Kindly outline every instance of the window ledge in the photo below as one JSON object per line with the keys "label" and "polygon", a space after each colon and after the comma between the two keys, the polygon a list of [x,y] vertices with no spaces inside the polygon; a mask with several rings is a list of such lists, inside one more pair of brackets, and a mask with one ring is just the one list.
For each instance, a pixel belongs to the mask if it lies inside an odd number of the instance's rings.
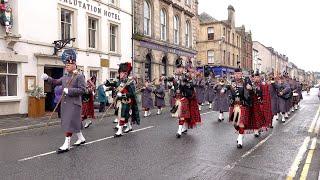
{"label": "window ledge", "polygon": [[0,103],[7,102],[20,102],[21,100],[21,98],[17,97],[0,97]]}

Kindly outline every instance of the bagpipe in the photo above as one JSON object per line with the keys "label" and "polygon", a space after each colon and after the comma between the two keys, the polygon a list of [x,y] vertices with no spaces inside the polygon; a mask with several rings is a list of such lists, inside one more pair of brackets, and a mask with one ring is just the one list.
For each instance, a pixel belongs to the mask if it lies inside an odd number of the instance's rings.
{"label": "bagpipe", "polygon": [[284,87],[283,85],[279,87],[278,91],[277,95],[278,93],[278,96],[286,100],[287,100],[291,98],[292,98],[293,94],[293,90],[292,92],[290,88],[290,91],[286,93],[282,92],[285,90],[285,85]]}

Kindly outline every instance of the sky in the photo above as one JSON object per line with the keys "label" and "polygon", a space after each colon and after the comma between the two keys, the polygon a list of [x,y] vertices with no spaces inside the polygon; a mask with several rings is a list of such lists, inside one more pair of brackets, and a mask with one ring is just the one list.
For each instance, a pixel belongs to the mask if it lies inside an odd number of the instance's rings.
{"label": "sky", "polygon": [[251,30],[254,41],[258,41],[268,47],[272,46],[276,51],[289,57],[289,61],[295,63],[300,68],[309,71],[320,71],[320,60],[319,56],[320,52],[320,0],[199,0],[199,13],[206,12],[218,20],[226,20],[228,15],[227,9],[228,5],[232,5],[235,9],[235,21],[237,26],[245,25],[247,30]]}

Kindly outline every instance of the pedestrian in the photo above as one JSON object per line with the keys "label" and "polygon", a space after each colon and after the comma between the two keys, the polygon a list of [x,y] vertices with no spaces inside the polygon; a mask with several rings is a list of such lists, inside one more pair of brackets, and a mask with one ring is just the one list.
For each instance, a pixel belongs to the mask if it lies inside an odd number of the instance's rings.
{"label": "pedestrian", "polygon": [[96,76],[92,76],[88,81],[87,79],[87,84],[86,91],[82,98],[82,120],[84,124],[84,128],[88,128],[91,124],[92,126],[92,122],[89,118],[95,119],[94,110],[94,103],[96,88]]}
{"label": "pedestrian", "polygon": [[219,112],[219,114],[218,121],[221,122],[224,120],[224,113],[229,111],[229,102],[230,88],[231,87],[226,84],[226,80],[223,77],[219,79],[219,83],[214,86],[215,97],[214,99],[215,105],[214,103],[213,111]]}
{"label": "pedestrian", "polygon": [[76,53],[73,49],[68,49],[63,52],[62,57],[62,61],[64,62],[66,70],[68,74],[64,76],[59,79],[54,79],[50,77],[46,74],[44,74],[40,77],[44,80],[47,80],[49,84],[56,85],[62,85],[63,91],[62,99],[61,104],[61,126],[65,133],[65,141],[63,145],[58,149],[57,153],[63,153],[69,151],[70,148],[71,138],[74,133],[76,133],[78,138],[74,145],[79,146],[85,143],[86,141],[81,131],[82,127],[81,120],[81,96],[85,93],[86,87],[86,83],[83,75],[82,75],[77,72],[76,59]]}
{"label": "pedestrian", "polygon": [[157,110],[157,115],[160,115],[162,111],[162,108],[165,107],[165,90],[164,85],[159,82],[156,82],[155,84],[155,88],[154,92],[155,96],[155,105],[158,109]]}
{"label": "pedestrian", "polygon": [[[128,77],[132,71],[132,67],[131,63],[121,63],[118,70],[119,76],[119,80],[120,81],[111,83],[108,80],[105,86],[110,87],[114,87],[116,91],[117,96],[116,97],[119,101],[118,107],[118,112],[117,117],[118,115],[119,124],[118,129],[114,136],[115,137],[119,137],[123,135],[123,133],[128,133],[132,131],[133,129],[132,124],[136,124],[139,125],[140,123],[139,111],[138,108],[136,95],[135,90],[135,83],[133,79]],[[123,128],[126,124],[128,126],[127,127],[124,131]]]}
{"label": "pedestrian", "polygon": [[141,89],[142,95],[141,99],[142,101],[142,107],[144,110],[144,117],[150,116],[151,114],[150,110],[154,107],[153,104],[152,94],[153,90],[152,85],[148,79],[145,83],[145,86]]}
{"label": "pedestrian", "polygon": [[57,106],[56,112],[58,113],[58,118],[61,118],[61,104],[59,102],[63,93],[63,89],[61,85],[59,85],[54,88],[54,92],[55,96],[54,101],[55,106]]}
{"label": "pedestrian", "polygon": [[106,88],[105,84],[102,84],[98,86],[98,100],[100,104],[99,108],[99,112],[105,112],[105,108],[108,103],[108,99],[106,95],[107,86]]}

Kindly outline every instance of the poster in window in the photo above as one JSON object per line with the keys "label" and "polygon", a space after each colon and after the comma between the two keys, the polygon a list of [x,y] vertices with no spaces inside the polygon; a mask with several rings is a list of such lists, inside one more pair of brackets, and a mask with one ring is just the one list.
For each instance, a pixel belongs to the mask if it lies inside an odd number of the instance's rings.
{"label": "poster in window", "polygon": [[28,92],[32,91],[35,87],[36,85],[36,77],[34,76],[25,76],[25,91]]}

